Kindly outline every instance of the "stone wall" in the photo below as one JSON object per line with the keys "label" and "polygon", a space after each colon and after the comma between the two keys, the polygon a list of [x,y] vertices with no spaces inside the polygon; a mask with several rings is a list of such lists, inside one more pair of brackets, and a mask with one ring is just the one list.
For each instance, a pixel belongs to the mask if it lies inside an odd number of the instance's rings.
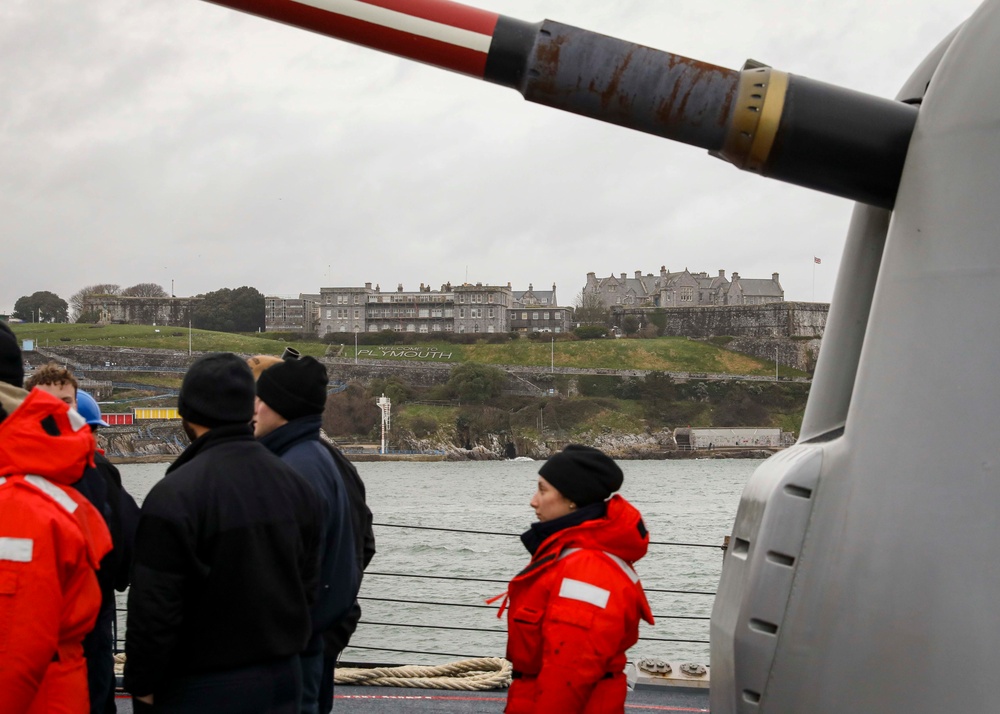
{"label": "stone wall", "polygon": [[781,302],[762,305],[748,305],[660,309],[640,308],[614,311],[616,316],[635,315],[645,324],[651,320],[657,325],[665,319],[665,325],[662,332],[663,336],[685,336],[697,339],[722,336],[765,338],[769,337],[800,338],[822,338],[830,305],[823,303]]}

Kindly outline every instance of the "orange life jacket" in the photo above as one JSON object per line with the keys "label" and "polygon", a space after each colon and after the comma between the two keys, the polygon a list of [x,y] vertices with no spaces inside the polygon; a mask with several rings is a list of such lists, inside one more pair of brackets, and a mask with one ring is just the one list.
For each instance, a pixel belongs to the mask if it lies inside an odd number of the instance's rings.
{"label": "orange life jacket", "polygon": [[507,658],[511,661],[516,675],[508,693],[507,714],[563,713],[610,714],[623,711],[627,685],[623,672],[626,661],[625,652],[638,641],[639,619],[654,623],[647,599],[632,564],[646,554],[649,538],[639,512],[621,496],[615,495],[608,502],[606,516],[559,531],[544,541],[534,555],[530,564],[510,582],[509,591]]}
{"label": "orange life jacket", "polygon": [[36,389],[0,425],[0,710],[6,714],[76,714],[90,710],[82,640],[94,625],[102,600],[95,572],[101,559],[111,548],[111,537],[99,512],[71,486],[92,461],[95,445],[91,431],[82,418],[56,397]]}

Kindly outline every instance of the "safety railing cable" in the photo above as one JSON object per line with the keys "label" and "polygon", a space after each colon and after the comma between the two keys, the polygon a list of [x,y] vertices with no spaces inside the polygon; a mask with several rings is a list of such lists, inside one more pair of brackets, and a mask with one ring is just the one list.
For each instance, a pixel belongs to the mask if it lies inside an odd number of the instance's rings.
{"label": "safety railing cable", "polygon": [[[468,534],[497,536],[506,537],[520,537],[520,534],[491,531],[485,531],[412,525],[405,524],[373,523],[373,526],[445,532]],[[650,541],[649,545],[702,548],[720,549],[724,550],[726,546],[717,544],[705,544],[663,541]]]}

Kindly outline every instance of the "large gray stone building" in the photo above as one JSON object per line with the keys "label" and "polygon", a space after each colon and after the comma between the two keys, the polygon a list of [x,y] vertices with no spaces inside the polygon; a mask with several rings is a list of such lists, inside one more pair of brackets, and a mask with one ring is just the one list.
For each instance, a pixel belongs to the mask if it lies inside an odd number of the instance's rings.
{"label": "large gray stone building", "polygon": [[319,294],[300,294],[297,298],[274,296],[265,296],[265,330],[270,331],[280,331],[306,334],[315,333],[320,299]]}
{"label": "large gray stone building", "polygon": [[131,324],[177,326],[188,326],[194,303],[202,299],[197,297],[131,297],[116,295],[107,295],[93,294],[83,298],[82,313],[96,315],[96,322],[118,324]]}
{"label": "large gray stone building", "polygon": [[446,332],[469,333],[487,333],[506,332],[508,328],[507,312],[512,303],[510,286],[493,286],[480,284],[442,285],[440,290],[432,290],[430,286],[422,283],[417,291],[406,291],[400,283],[394,292],[382,292],[379,286],[366,283],[363,287],[337,287],[321,288],[318,305],[317,331],[321,336],[336,333],[375,332],[386,330],[427,334]]}
{"label": "large gray stone building", "polygon": [[784,301],[784,292],[780,284],[778,273],[773,273],[770,279],[743,278],[735,271],[730,281],[721,269],[715,277],[705,272],[693,273],[686,269],[680,272],[671,272],[662,266],[657,276],[652,273],[644,275],[637,270],[631,278],[626,273],[599,279],[594,272],[588,273],[586,285],[583,290],[585,300],[591,296],[598,298],[605,308],[656,307],[684,307],[765,304]]}
{"label": "large gray stone building", "polygon": [[509,330],[521,333],[546,332],[557,333],[567,332],[573,328],[573,315],[574,311],[572,307],[559,306],[556,291],[556,284],[552,285],[551,291],[535,290],[530,283],[527,291],[514,291],[512,306],[508,315]]}

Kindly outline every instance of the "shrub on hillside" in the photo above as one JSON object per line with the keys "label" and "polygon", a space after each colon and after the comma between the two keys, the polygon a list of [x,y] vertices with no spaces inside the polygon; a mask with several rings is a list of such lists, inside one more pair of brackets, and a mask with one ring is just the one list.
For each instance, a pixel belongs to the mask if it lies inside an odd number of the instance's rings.
{"label": "shrub on hillside", "polygon": [[582,325],[574,329],[573,333],[581,340],[604,338],[607,333],[607,328],[602,326]]}
{"label": "shrub on hillside", "polygon": [[323,418],[323,428],[332,437],[360,436],[372,434],[380,421],[380,413],[371,394],[360,383],[350,382],[345,390],[328,396]]}
{"label": "shrub on hillside", "polygon": [[426,416],[418,416],[410,421],[410,428],[416,438],[425,438],[438,431],[438,424],[432,417]]}
{"label": "shrub on hillside", "polygon": [[448,383],[449,388],[456,398],[466,402],[482,403],[499,396],[507,380],[507,374],[503,371],[492,366],[473,363],[464,363],[453,368]]}
{"label": "shrub on hillside", "polygon": [[743,387],[736,384],[723,398],[713,412],[713,425],[723,427],[756,426],[768,424],[770,419],[767,409],[753,398]]}

